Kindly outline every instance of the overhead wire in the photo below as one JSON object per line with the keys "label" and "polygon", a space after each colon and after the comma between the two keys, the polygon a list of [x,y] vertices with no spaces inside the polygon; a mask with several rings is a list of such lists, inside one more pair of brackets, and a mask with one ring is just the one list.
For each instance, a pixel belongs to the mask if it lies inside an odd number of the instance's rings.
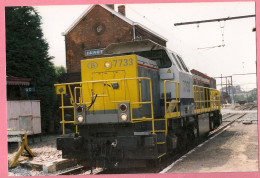
{"label": "overhead wire", "polygon": [[143,15],[139,12],[134,9],[128,5],[127,4],[127,9],[130,9],[131,10],[138,15],[154,26],[155,26],[167,34],[167,36],[170,35],[178,41],[180,41],[182,40],[176,37],[175,36],[173,33],[163,27],[158,25],[159,24],[154,23],[154,22],[144,15]]}
{"label": "overhead wire", "polygon": [[[196,48],[185,42],[181,39],[176,37],[175,34],[172,29],[170,30],[165,29],[164,27],[160,26],[159,25],[155,23],[146,16],[137,11],[129,5],[126,6],[126,7],[143,19],[147,21],[147,22],[160,29],[160,31],[163,31],[167,36],[171,36],[171,38],[175,39],[173,40],[177,40],[176,41],[175,43],[171,42],[171,43],[176,45],[176,43],[177,42],[178,44],[179,42],[178,49],[176,52],[178,52],[182,53],[183,51],[183,49],[187,48],[191,49],[195,52],[197,53]],[[204,59],[206,58],[202,56],[204,55],[202,54],[198,54],[203,57],[200,58],[204,58]],[[172,12],[172,10],[167,7],[165,8],[168,9]],[[177,14],[176,15],[177,17]]]}

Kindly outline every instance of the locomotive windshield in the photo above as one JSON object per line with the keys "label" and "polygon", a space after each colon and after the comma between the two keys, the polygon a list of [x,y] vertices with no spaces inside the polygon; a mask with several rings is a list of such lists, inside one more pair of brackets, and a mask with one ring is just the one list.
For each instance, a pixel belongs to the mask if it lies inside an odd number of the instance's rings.
{"label": "locomotive windshield", "polygon": [[150,40],[143,40],[141,41],[136,41],[126,42],[111,44],[104,49],[103,54],[104,55],[111,55],[115,56],[125,54],[123,55],[131,54],[135,54],[155,61],[159,67],[160,68],[167,68],[171,67],[172,63],[166,51],[165,47],[162,46]]}
{"label": "locomotive windshield", "polygon": [[136,52],[134,53],[136,54],[143,57],[147,58],[156,62],[159,68],[167,68],[171,67],[172,63],[167,54],[165,50],[154,50],[150,51],[146,51]]}

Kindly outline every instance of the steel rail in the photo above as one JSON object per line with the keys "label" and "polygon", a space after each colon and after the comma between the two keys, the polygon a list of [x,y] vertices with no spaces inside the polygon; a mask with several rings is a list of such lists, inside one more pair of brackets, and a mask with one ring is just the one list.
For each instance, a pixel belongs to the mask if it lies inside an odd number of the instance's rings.
{"label": "steel rail", "polygon": [[84,166],[78,166],[80,167],[73,168],[65,171],[59,172],[61,173],[56,174],[56,176],[59,175],[73,175],[77,174],[77,173],[82,171],[83,170],[87,168]]}
{"label": "steel rail", "polygon": [[240,115],[236,118],[225,125],[223,125],[223,126],[216,129],[210,132],[208,136],[211,136],[217,133],[218,133],[227,127],[232,124],[239,119],[246,115],[248,113],[242,113],[244,114]]}
{"label": "steel rail", "polygon": [[222,118],[222,122],[223,121],[231,117],[232,117],[238,113],[233,113],[235,114],[231,114],[227,116],[224,118]]}

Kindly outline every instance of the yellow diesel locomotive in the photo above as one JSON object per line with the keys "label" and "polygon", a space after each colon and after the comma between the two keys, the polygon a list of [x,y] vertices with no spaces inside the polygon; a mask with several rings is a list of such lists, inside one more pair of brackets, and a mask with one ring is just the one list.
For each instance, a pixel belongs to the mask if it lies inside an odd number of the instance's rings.
{"label": "yellow diesel locomotive", "polygon": [[[140,165],[144,165],[152,160],[156,161],[165,157],[174,151],[185,147],[192,142],[198,137],[205,135],[220,125],[222,121],[220,102],[220,93],[216,89],[193,85],[192,75],[180,55],[149,40],[110,44],[103,52],[104,56],[101,58],[82,60],[81,63],[82,82],[55,84],[57,94],[61,95],[62,106],[61,104],[63,134],[57,140],[57,149],[62,151],[63,158],[72,158],[84,160],[93,166],[110,167],[116,166],[121,167],[128,167]],[[74,109],[74,119],[69,121],[64,119],[65,109]],[[74,124],[76,128],[75,134],[66,134],[65,129],[65,124]],[[71,105],[64,105],[64,95],[70,95],[70,101]]]}

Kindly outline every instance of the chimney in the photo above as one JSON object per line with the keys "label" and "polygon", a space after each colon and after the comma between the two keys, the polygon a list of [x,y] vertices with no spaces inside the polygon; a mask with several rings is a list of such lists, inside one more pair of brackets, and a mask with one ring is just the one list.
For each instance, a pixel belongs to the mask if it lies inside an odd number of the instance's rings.
{"label": "chimney", "polygon": [[105,5],[114,10],[114,4],[107,4]]}
{"label": "chimney", "polygon": [[124,5],[120,5],[119,7],[118,5],[118,12],[123,15],[125,16],[125,6]]}

